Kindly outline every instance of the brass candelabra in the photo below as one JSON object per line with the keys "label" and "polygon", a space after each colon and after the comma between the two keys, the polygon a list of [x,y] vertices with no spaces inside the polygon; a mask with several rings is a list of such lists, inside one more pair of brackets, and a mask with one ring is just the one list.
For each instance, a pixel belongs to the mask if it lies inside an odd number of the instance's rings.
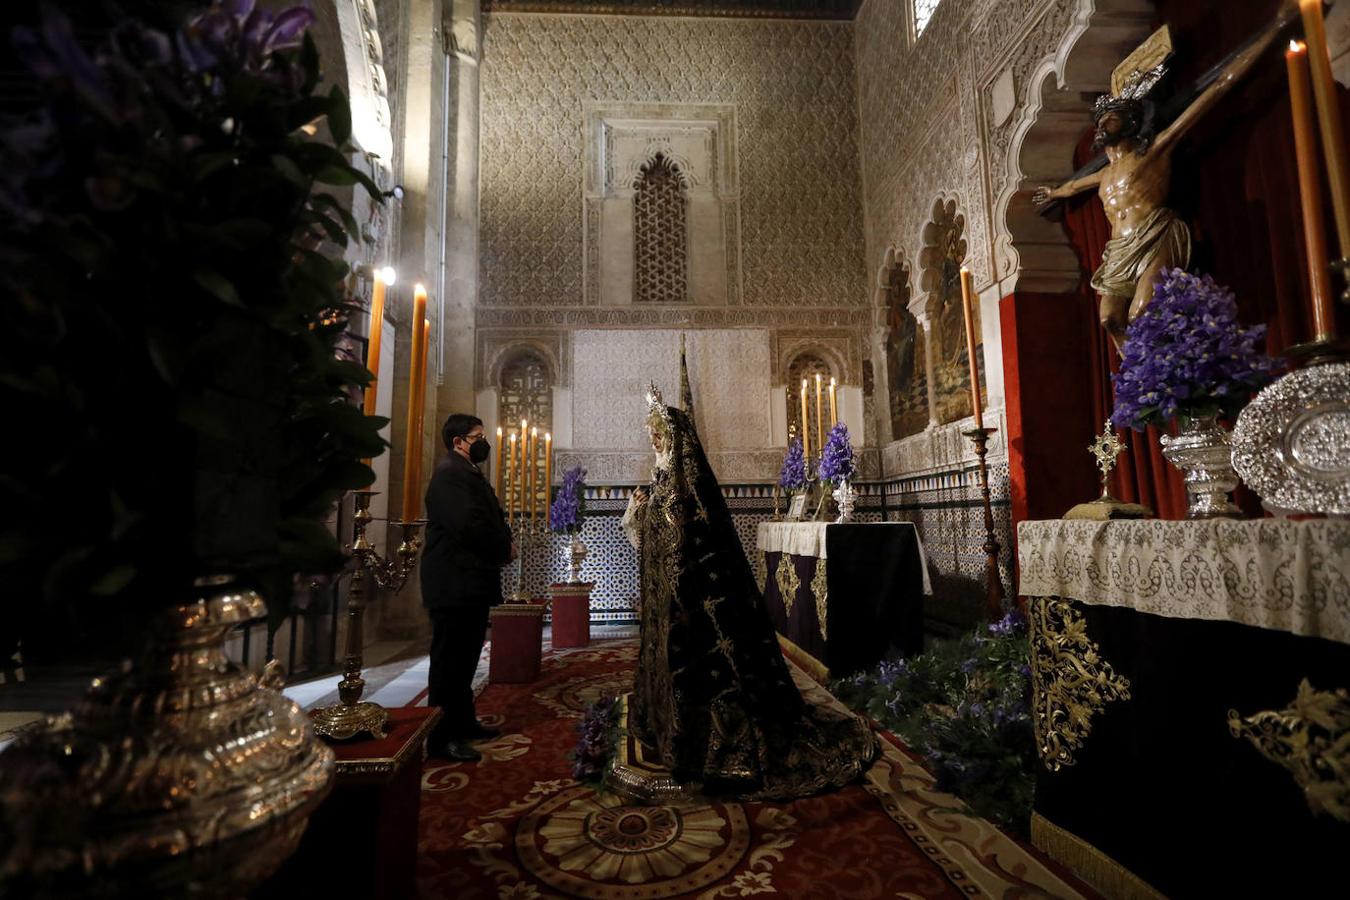
{"label": "brass candelabra", "polygon": [[1001,617],[1005,593],[999,568],[1000,545],[995,535],[986,459],[988,438],[996,429],[983,427],[967,430],[961,433],[973,441],[978,462],[986,538],[982,548],[986,555],[986,612],[992,618]]}
{"label": "brass candelabra", "polygon": [[394,523],[401,529],[400,543],[393,558],[382,558],[365,533],[372,517],[368,506],[378,491],[354,491],[353,539],[348,548],[353,560],[348,598],[348,628],[345,646],[344,676],[339,685],[340,703],[310,712],[315,733],[340,741],[366,732],[379,739],[385,736],[388,713],[382,706],[370,701],[360,701],[366,684],[362,677],[363,659],[363,622],[368,578],[380,587],[397,593],[403,588],[415,567],[422,544],[420,532],[426,520]]}
{"label": "brass candelabra", "polygon": [[531,603],[532,597],[525,584],[524,573],[525,562],[529,546],[536,533],[536,522],[522,514],[512,531],[513,539],[516,544],[517,556],[515,578],[515,588],[509,600],[510,603],[521,604]]}

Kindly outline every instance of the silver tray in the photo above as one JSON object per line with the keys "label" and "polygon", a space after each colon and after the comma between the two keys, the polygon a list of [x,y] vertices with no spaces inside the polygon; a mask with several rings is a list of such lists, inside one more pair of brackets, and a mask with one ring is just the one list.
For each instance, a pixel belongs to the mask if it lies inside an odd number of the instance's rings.
{"label": "silver tray", "polygon": [[1240,414],[1232,438],[1232,463],[1246,484],[1259,495],[1270,511],[1341,515],[1350,515],[1350,363],[1327,363],[1292,371],[1262,390]]}

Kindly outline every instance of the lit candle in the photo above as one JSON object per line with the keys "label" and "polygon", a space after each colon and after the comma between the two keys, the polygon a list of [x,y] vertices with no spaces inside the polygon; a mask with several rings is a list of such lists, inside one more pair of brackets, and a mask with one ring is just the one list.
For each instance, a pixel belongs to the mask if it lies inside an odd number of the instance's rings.
{"label": "lit candle", "polygon": [[837,413],[836,388],[836,379],[831,376],[829,387],[830,416],[832,429],[838,423]]}
{"label": "lit candle", "polygon": [[426,384],[426,374],[429,357],[430,320],[423,318],[420,333],[420,349],[419,356],[421,367],[416,383],[417,389],[415,433],[419,452],[414,457],[415,467],[414,484],[418,486],[414,507],[414,518],[420,518],[423,470],[422,440],[425,430]]}
{"label": "lit candle", "polygon": [[537,519],[538,497],[538,454],[539,446],[537,426],[531,428],[528,459],[528,473],[530,518],[532,526]]}
{"label": "lit candle", "polygon": [[1312,299],[1315,340],[1328,340],[1334,336],[1331,292],[1320,186],[1319,168],[1309,88],[1306,44],[1291,40],[1286,56],[1307,257]]}
{"label": "lit candle", "polygon": [[520,425],[519,453],[514,461],[516,469],[515,474],[518,512],[523,519],[525,512],[524,458],[528,439],[527,420],[522,418]]}
{"label": "lit candle", "polygon": [[822,378],[821,373],[815,373],[815,382],[817,430],[818,444],[822,452],[825,445],[825,436],[823,430]]}
{"label": "lit candle", "polygon": [[803,453],[804,457],[809,457],[810,453],[808,407],[807,387],[808,383],[807,378],[802,379],[800,396],[801,402],[801,428],[803,444]]}
{"label": "lit candle", "polygon": [[1323,149],[1326,157],[1334,214],[1338,233],[1341,258],[1350,258],[1350,172],[1347,168],[1345,141],[1336,86],[1332,73],[1322,9],[1322,0],[1298,0],[1303,19],[1314,93],[1319,120]]}
{"label": "lit candle", "polygon": [[418,383],[424,378],[425,362],[419,358],[422,351],[420,328],[426,314],[427,298],[425,288],[419,284],[414,289],[413,314],[411,318],[409,386],[407,412],[407,438],[405,450],[403,481],[403,522],[414,521],[420,508],[417,479],[417,462],[420,457],[420,424],[417,420]]}
{"label": "lit candle", "polygon": [[973,300],[974,293],[972,276],[967,268],[961,267],[960,272],[967,347],[970,372],[973,411],[976,428],[983,428],[978,371]]}
{"label": "lit candle", "polygon": [[495,478],[496,486],[496,491],[499,503],[504,499],[503,488],[503,474],[502,470],[503,450],[503,429],[499,425],[496,430],[496,453],[493,473]]}
{"label": "lit candle", "polygon": [[367,367],[374,376],[365,391],[364,402],[364,415],[373,417],[376,407],[376,392],[379,374],[383,315],[386,291],[383,269],[375,274],[372,296],[370,320],[368,335]]}
{"label": "lit candle", "polygon": [[543,498],[545,513],[545,524],[547,524],[548,506],[551,499],[551,467],[552,442],[551,433],[546,432],[545,437],[544,464],[544,487]]}
{"label": "lit candle", "polygon": [[[507,511],[508,521],[514,514],[515,504],[514,500],[515,478],[512,471],[512,477],[508,478],[507,489]],[[514,432],[509,436],[510,450],[508,457],[508,466],[513,465],[515,459],[517,438]]]}

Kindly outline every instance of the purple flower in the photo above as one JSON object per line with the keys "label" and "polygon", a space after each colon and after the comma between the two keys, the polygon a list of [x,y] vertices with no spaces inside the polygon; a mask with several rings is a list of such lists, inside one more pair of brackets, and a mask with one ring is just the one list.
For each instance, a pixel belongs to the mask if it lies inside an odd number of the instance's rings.
{"label": "purple flower", "polygon": [[556,533],[574,533],[579,531],[584,517],[584,495],[586,470],[580,466],[576,466],[564,473],[563,481],[549,509],[549,528]]}
{"label": "purple flower", "polygon": [[823,449],[818,471],[819,480],[835,483],[850,478],[854,473],[854,455],[846,425],[841,422],[832,427]]}
{"label": "purple flower", "polygon": [[884,686],[891,686],[900,678],[909,675],[908,662],[902,658],[895,660],[885,660],[880,663],[877,676],[877,681]]}
{"label": "purple flower", "polygon": [[1252,392],[1270,380],[1272,363],[1260,346],[1265,336],[1264,324],[1243,330],[1238,323],[1234,292],[1217,285],[1210,276],[1195,276],[1175,267],[1162,271],[1150,302],[1143,313],[1129,325],[1119,372],[1112,379],[1116,400],[1111,422],[1117,427],[1141,430],[1148,424],[1162,424],[1179,415],[1189,417],[1221,413],[1234,416]]}
{"label": "purple flower", "polygon": [[790,445],[779,476],[778,485],[788,491],[798,490],[804,487],[806,483],[806,476],[802,442],[795,439]]}
{"label": "purple flower", "polygon": [[987,626],[989,633],[997,637],[1006,637],[1021,633],[1025,631],[1027,623],[1025,616],[1015,606],[1000,620]]}

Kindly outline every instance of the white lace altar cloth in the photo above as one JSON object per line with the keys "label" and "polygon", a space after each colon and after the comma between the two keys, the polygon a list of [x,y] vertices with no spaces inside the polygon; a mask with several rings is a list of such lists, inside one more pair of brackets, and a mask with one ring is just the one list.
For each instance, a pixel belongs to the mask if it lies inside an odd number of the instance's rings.
{"label": "white lace altar cloth", "polygon": [[1250,520],[1163,521],[1159,520],[1097,522],[1080,520],[1023,521],[1017,529],[1021,596],[1061,596],[1088,604],[1121,607],[1165,617],[1225,621],[1350,643],[1350,521],[1325,519],[1313,520],[1260,519]]}
{"label": "white lace altar cloth", "polygon": [[[785,552],[793,555],[827,559],[826,542],[826,529],[835,524],[828,522],[760,522],[757,528],[757,548],[760,553]],[[932,595],[932,588],[921,538],[915,524],[907,522],[875,522],[871,523],[854,523],[854,526],[871,528],[900,527],[912,529],[919,553],[924,595]]]}

